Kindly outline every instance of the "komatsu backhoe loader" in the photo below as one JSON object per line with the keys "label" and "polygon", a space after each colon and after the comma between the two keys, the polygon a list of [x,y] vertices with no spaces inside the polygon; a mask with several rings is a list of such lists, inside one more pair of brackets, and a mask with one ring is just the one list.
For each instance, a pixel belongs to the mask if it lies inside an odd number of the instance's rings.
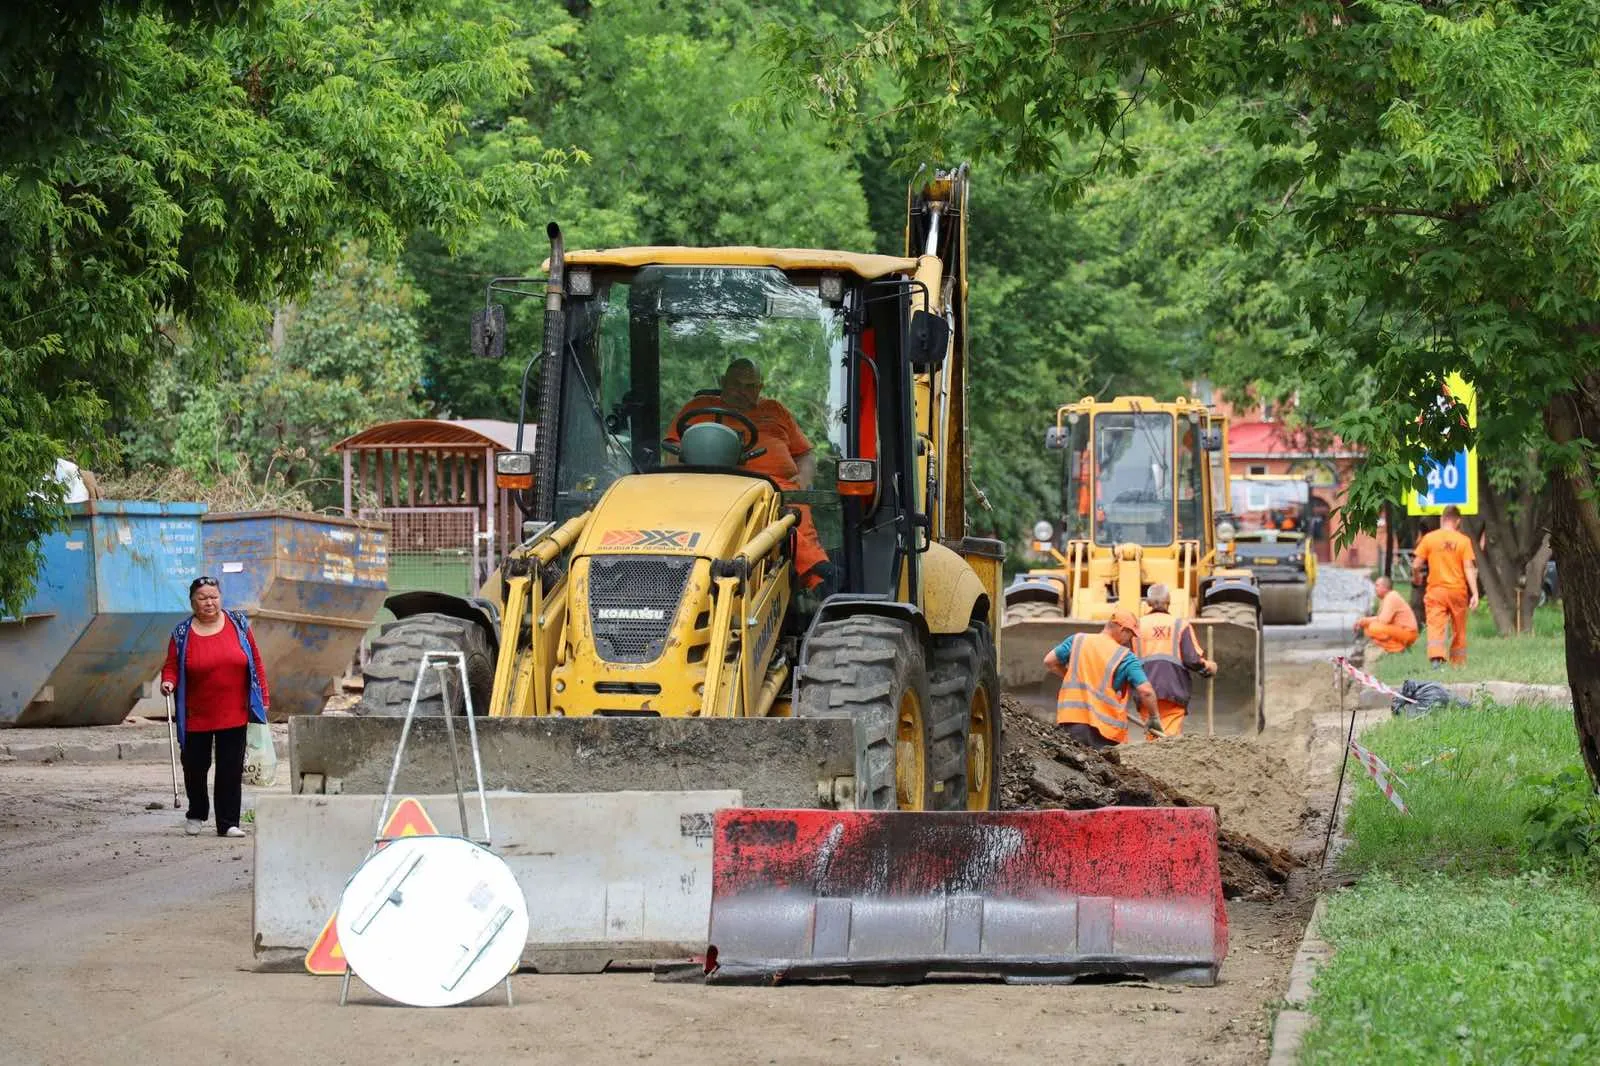
{"label": "komatsu backhoe loader", "polygon": [[[915,810],[990,809],[995,803],[1000,724],[994,660],[1002,544],[965,537],[965,171],[961,169],[919,189],[910,214],[913,257],[786,249],[652,247],[566,253],[553,230],[535,446],[498,455],[498,484],[519,490],[529,535],[474,599],[415,592],[390,600],[398,619],[372,643],[359,715],[403,715],[423,649],[467,652],[472,702],[481,714],[527,721],[527,730],[496,730],[502,744],[546,746],[553,717],[602,746],[607,735],[689,737],[666,719],[693,719],[705,777],[687,787],[741,787],[759,802],[765,778],[783,772],[745,738],[721,728],[734,719],[784,719],[762,734],[825,737],[816,720],[849,719],[855,748],[841,753],[844,770],[812,784],[828,805]],[[710,394],[731,362],[748,358],[764,376],[765,396],[790,410],[817,457],[815,483],[800,489],[759,472],[757,428],[748,414]],[[352,788],[350,722],[328,718],[298,731],[291,755],[297,788]],[[823,586],[802,591],[794,564],[798,525],[812,523],[827,557]],[[564,774],[563,788],[601,791],[632,786],[651,770],[625,761],[585,782]],[[463,709],[463,695],[430,679],[420,705],[432,714]],[[503,314],[487,314],[476,331],[486,351],[498,347]]]}
{"label": "komatsu backhoe loader", "polygon": [[1250,571],[1228,566],[1231,538],[1225,420],[1198,402],[1183,398],[1163,403],[1147,397],[1121,397],[1104,402],[1088,397],[1058,409],[1056,425],[1047,431],[1046,448],[1062,454],[1060,512],[1053,520],[1041,520],[1033,532],[1034,549],[1048,554],[1056,565],[1020,574],[1005,591],[1003,683],[1048,715],[1058,682],[1042,674],[1041,659],[1065,634],[1098,629],[1117,607],[1140,613],[1148,587],[1161,582],[1170,588],[1172,613],[1191,620],[1208,657],[1220,664],[1216,678],[1197,686],[1186,732],[1238,733],[1259,731],[1263,724],[1260,589]]}

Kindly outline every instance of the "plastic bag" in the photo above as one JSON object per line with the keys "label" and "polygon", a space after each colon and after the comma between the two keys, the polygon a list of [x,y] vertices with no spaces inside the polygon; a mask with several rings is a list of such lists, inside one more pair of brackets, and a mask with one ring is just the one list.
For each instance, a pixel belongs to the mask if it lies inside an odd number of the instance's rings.
{"label": "plastic bag", "polygon": [[1399,690],[1402,695],[1416,701],[1411,704],[1397,697],[1391,700],[1391,712],[1397,716],[1416,717],[1440,708],[1453,706],[1464,707],[1470,706],[1469,702],[1456,696],[1441,683],[1430,681],[1406,680]]}
{"label": "plastic bag", "polygon": [[271,786],[275,781],[277,770],[277,758],[270,726],[264,723],[250,722],[247,726],[247,737],[243,783],[263,787]]}

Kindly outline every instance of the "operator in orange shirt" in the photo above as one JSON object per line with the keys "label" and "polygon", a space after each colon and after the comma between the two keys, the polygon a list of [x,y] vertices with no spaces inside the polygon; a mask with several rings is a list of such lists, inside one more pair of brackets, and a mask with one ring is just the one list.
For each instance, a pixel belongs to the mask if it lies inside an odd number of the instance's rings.
{"label": "operator in orange shirt", "polygon": [[[816,472],[814,449],[787,408],[777,400],[760,397],[764,382],[759,368],[750,358],[737,358],[730,363],[721,378],[719,393],[693,397],[673,418],[664,440],[677,444],[679,421],[699,409],[722,407],[743,413],[756,427],[758,435],[753,447],[765,449],[764,454],[749,459],[742,468],[770,477],[783,491],[809,490]],[[822,546],[808,505],[792,504],[800,516],[796,528],[796,573],[803,588],[813,589],[833,576],[833,568]],[[724,417],[711,413],[701,420],[725,421]]]}
{"label": "operator in orange shirt", "polygon": [[1359,618],[1355,624],[1355,631],[1364,634],[1387,653],[1403,653],[1418,639],[1419,633],[1416,617],[1410,605],[1393,588],[1391,580],[1387,577],[1379,577],[1375,583],[1375,590],[1379,598],[1378,614]]}
{"label": "operator in orange shirt", "polygon": [[1468,612],[1477,608],[1479,602],[1478,573],[1472,540],[1460,531],[1460,509],[1451,504],[1442,512],[1440,528],[1425,535],[1418,543],[1414,552],[1414,565],[1426,565],[1428,574],[1424,600],[1428,638],[1428,655],[1436,670],[1443,667],[1446,654],[1446,625],[1450,628],[1449,659],[1452,665],[1464,665],[1466,660],[1466,629]]}

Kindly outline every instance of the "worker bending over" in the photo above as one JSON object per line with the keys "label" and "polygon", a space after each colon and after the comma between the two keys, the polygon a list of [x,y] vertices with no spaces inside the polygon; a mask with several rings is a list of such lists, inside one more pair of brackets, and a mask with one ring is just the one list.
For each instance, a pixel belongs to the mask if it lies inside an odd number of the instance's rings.
{"label": "worker bending over", "polygon": [[1417,619],[1410,605],[1394,590],[1392,582],[1388,577],[1379,577],[1375,583],[1375,590],[1379,598],[1377,615],[1361,617],[1355,624],[1355,631],[1362,633],[1385,652],[1393,654],[1404,652],[1418,639],[1419,633]]}
{"label": "worker bending over", "polygon": [[1448,647],[1450,664],[1460,666],[1466,663],[1466,629],[1468,612],[1477,608],[1479,601],[1477,568],[1472,540],[1460,531],[1460,510],[1451,504],[1442,513],[1440,527],[1421,538],[1414,551],[1414,563],[1427,566],[1426,590],[1424,600],[1428,638],[1428,655],[1435,669],[1442,668],[1446,655],[1446,626],[1451,631]]}
{"label": "worker bending over", "polygon": [[1070,635],[1044,657],[1044,667],[1064,679],[1058,695],[1057,722],[1072,739],[1093,749],[1109,748],[1128,741],[1128,701],[1130,693],[1137,693],[1146,729],[1159,729],[1158,700],[1138,657],[1131,650],[1138,635],[1138,623],[1130,611],[1117,609],[1100,633]]}
{"label": "worker bending over", "polygon": [[[1158,583],[1150,587],[1145,597],[1149,611],[1139,619],[1139,633],[1134,648],[1156,694],[1162,730],[1167,737],[1180,736],[1191,695],[1190,672],[1209,677],[1216,673],[1216,663],[1201,655],[1193,626],[1185,619],[1174,617],[1170,612],[1170,591],[1166,585]],[[1156,733],[1148,733],[1146,739],[1155,739]]]}

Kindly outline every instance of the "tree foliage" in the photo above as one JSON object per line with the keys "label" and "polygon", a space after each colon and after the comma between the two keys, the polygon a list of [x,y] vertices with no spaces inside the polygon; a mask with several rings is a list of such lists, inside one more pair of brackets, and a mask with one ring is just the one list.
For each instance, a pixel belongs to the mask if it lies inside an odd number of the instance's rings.
{"label": "tree foliage", "polygon": [[404,6],[397,15],[362,0],[270,0],[250,23],[169,20],[162,5],[118,4],[55,32],[95,36],[67,41],[34,63],[6,54],[17,96],[48,97],[60,84],[50,58],[89,48],[103,67],[69,137],[41,128],[37,151],[8,150],[0,159],[0,432],[5,451],[0,493],[0,601],[14,610],[32,584],[37,536],[60,518],[59,494],[45,485],[57,454],[95,458],[107,413],[140,408],[150,367],[168,348],[160,324],[174,321],[219,352],[252,337],[271,301],[301,292],[348,238],[363,239],[380,255],[392,255],[416,228],[458,233],[491,209],[523,217],[562,159],[508,160],[467,175],[449,150],[471,108],[527,92],[527,78],[506,20],[473,21],[458,10]]}
{"label": "tree foliage", "polygon": [[[1600,573],[1600,510],[1597,506],[1595,424],[1599,419],[1600,184],[1595,169],[1600,97],[1600,8],[1583,0],[1474,0],[1438,5],[1379,0],[1350,4],[1309,0],[1246,6],[1182,0],[1126,5],[1101,3],[1000,4],[980,9],[907,4],[885,19],[839,33],[798,24],[772,36],[768,49],[786,69],[791,102],[850,126],[870,113],[868,91],[884,94],[915,132],[909,151],[936,151],[969,122],[986,132],[979,145],[1009,168],[1051,175],[1064,198],[1081,194],[1087,179],[1062,165],[1063,141],[1100,140],[1102,160],[1130,170],[1138,161],[1123,115],[1143,101],[1184,120],[1220,99],[1238,95],[1249,106],[1238,127],[1253,146],[1295,149],[1266,156],[1253,179],[1276,202],[1238,230],[1246,244],[1271,217],[1285,220],[1280,236],[1296,268],[1284,276],[1292,308],[1311,326],[1309,342],[1293,353],[1303,399],[1342,437],[1367,451],[1346,507],[1347,528],[1371,527],[1382,505],[1415,485],[1419,451],[1449,454],[1461,445],[1455,414],[1434,404],[1446,373],[1459,370],[1483,396],[1478,431],[1489,448],[1511,447],[1532,424],[1545,426],[1537,444],[1553,479],[1552,535],[1562,573]],[[1569,662],[1590,771],[1600,772],[1600,599],[1579,593],[1567,614]]]}

